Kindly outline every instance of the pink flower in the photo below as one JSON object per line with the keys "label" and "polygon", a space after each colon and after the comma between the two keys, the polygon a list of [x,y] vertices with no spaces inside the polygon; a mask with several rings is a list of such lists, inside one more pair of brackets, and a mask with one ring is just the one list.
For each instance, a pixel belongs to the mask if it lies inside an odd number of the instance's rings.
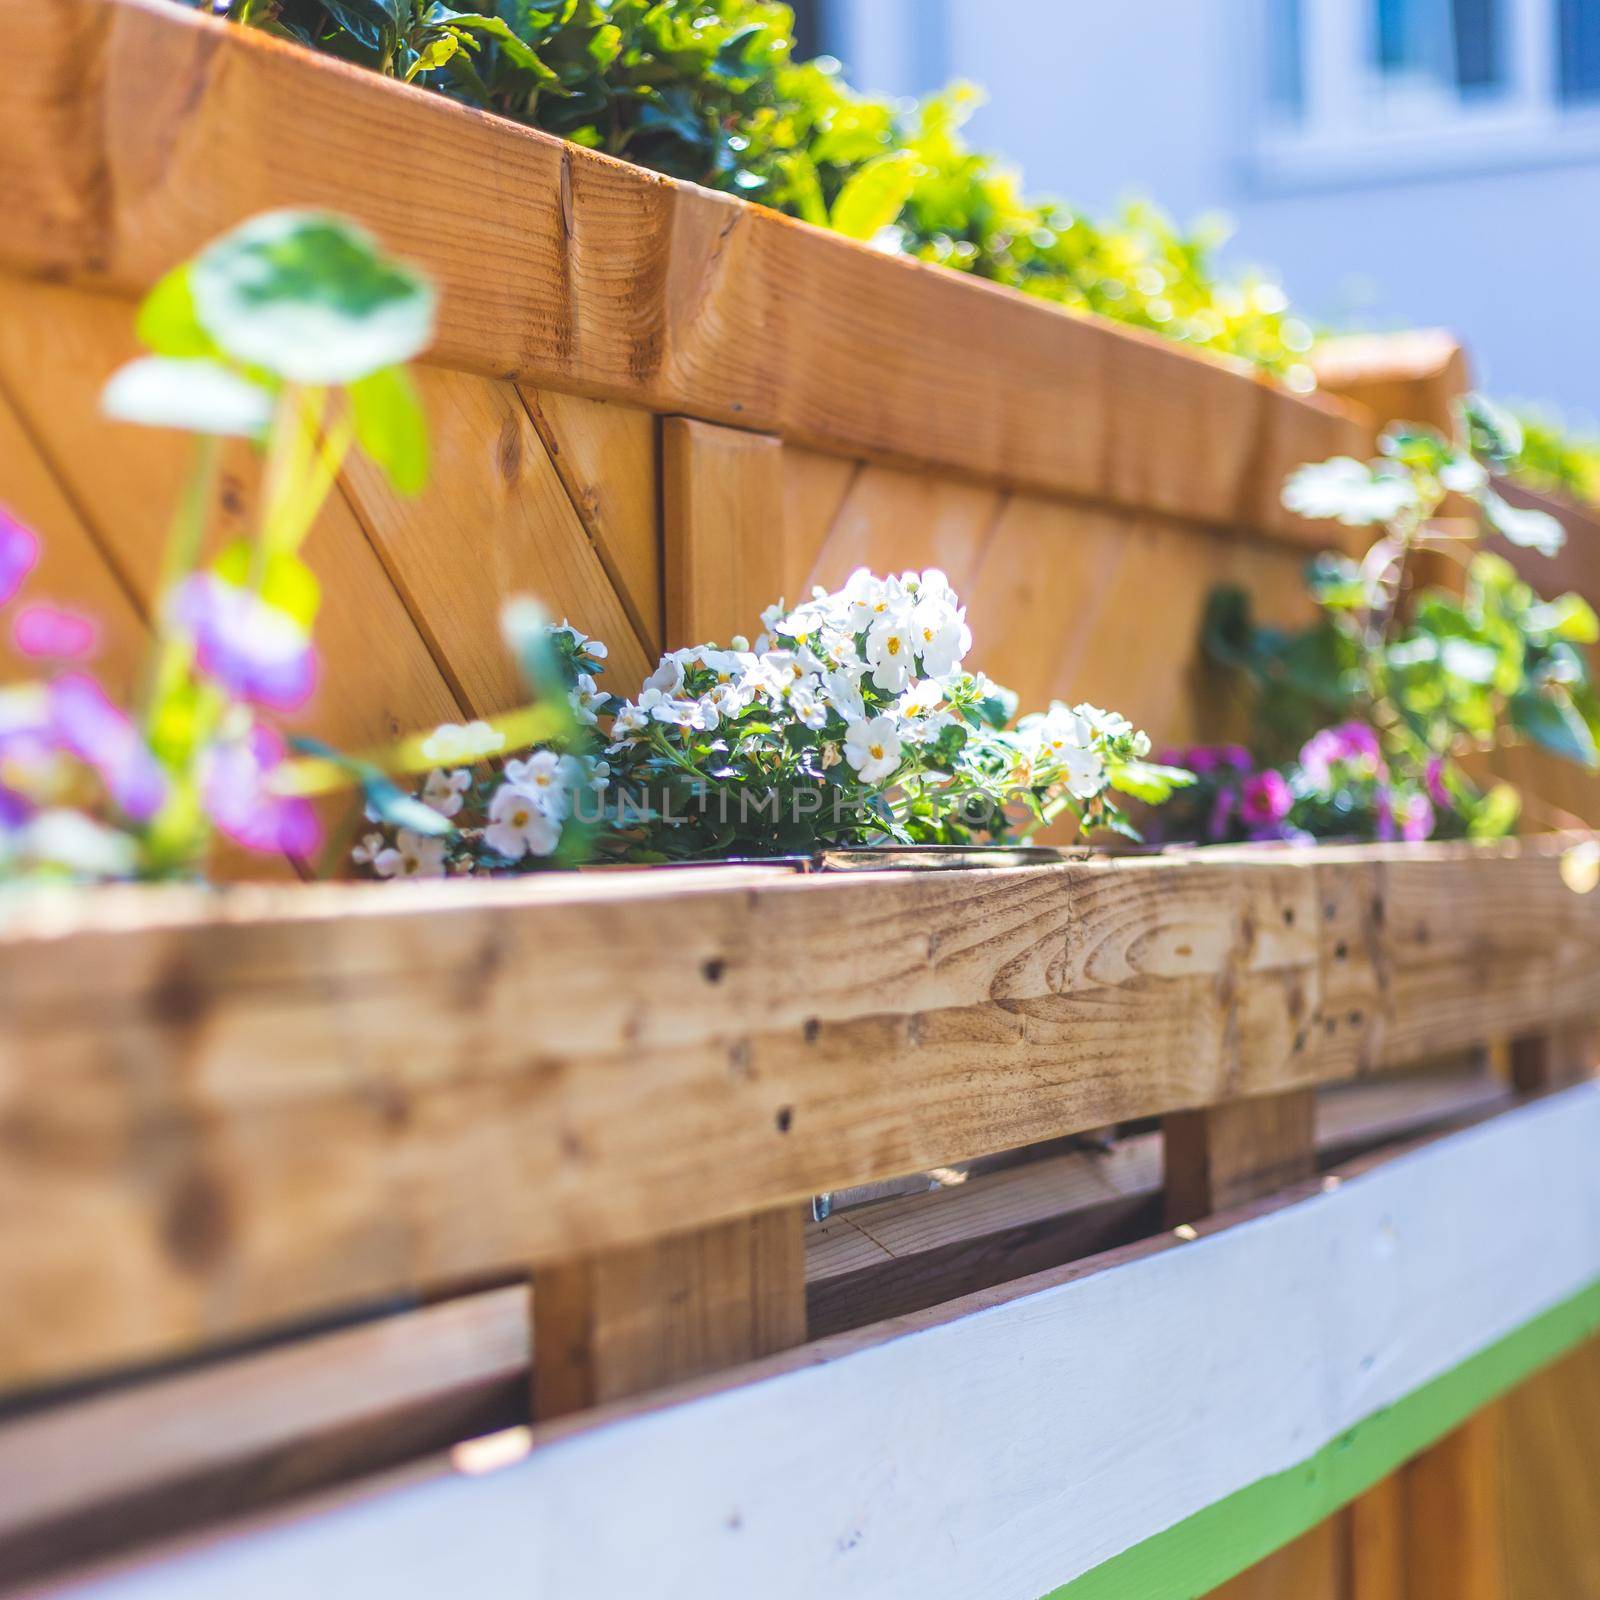
{"label": "pink flower", "polygon": [[273,794],[267,782],[286,754],[282,739],[273,731],[256,724],[245,738],[214,747],[209,753],[203,777],[203,796],[207,812],[220,830],[247,849],[264,854],[285,854],[304,858],[315,854],[321,842],[321,827],[313,807],[306,799]]}
{"label": "pink flower", "polygon": [[38,537],[0,505],[0,605],[10,603],[37,562],[39,553]]}
{"label": "pink flower", "polygon": [[1399,807],[1400,837],[1407,842],[1418,842],[1428,839],[1433,833],[1436,821],[1434,807],[1427,794],[1418,791],[1410,795]]}
{"label": "pink flower", "polygon": [[1452,798],[1444,780],[1444,759],[1439,757],[1434,757],[1427,764],[1425,775],[1425,784],[1428,796],[1437,808],[1447,810],[1451,809],[1453,804]]}
{"label": "pink flower", "polygon": [[60,661],[82,659],[92,654],[98,644],[99,630],[94,620],[46,603],[29,605],[15,616],[12,628],[13,643],[20,653],[34,658]]}
{"label": "pink flower", "polygon": [[316,683],[316,658],[307,632],[295,618],[251,592],[209,575],[196,575],[180,586],[172,598],[172,618],[193,635],[199,669],[239,700],[281,711],[297,710],[310,696]]}
{"label": "pink flower", "polygon": [[1314,787],[1324,790],[1332,785],[1334,767],[1349,766],[1357,777],[1382,778],[1388,776],[1376,733],[1367,725],[1352,721],[1315,733],[1300,751],[1299,764]]}
{"label": "pink flower", "polygon": [[1234,809],[1238,796],[1234,789],[1226,787],[1217,790],[1207,827],[1208,838],[1215,843],[1224,839],[1230,830],[1233,819]]}
{"label": "pink flower", "polygon": [[100,684],[86,673],[68,672],[55,679],[49,688],[49,726],[58,744],[98,771],[119,808],[134,821],[147,821],[159,811],[167,798],[168,779],[128,715],[110,701]]}
{"label": "pink flower", "polygon": [[1287,817],[1292,807],[1293,799],[1288,783],[1279,771],[1268,770],[1245,779],[1239,808],[1241,818],[1246,825],[1254,830],[1273,829]]}

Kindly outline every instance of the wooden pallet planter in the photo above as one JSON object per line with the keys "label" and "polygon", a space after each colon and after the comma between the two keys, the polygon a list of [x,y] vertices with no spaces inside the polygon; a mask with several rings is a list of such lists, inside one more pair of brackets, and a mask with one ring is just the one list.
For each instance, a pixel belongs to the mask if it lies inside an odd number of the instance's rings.
{"label": "wooden pallet planter", "polygon": [[[618,1594],[644,1583],[625,1553],[581,1583],[558,1530],[587,1527],[602,1481],[626,1482],[630,1514],[686,1530],[679,1565],[648,1593],[870,1593],[911,1551],[913,1520],[889,1493],[855,1564],[844,1504],[874,1480],[868,1441],[951,1361],[988,1370],[993,1331],[1014,1327],[1027,1392],[1077,1465],[1019,1421],[1000,1430],[1040,1483],[1067,1485],[1115,1442],[1110,1416],[1078,1412],[1086,1374],[1147,1323],[1196,1325],[1165,1285],[1166,1240],[1011,1283],[993,1265],[1029,1225],[1078,1212],[1013,1273],[1098,1248],[1082,1195],[1030,1215],[1021,1177],[981,1179],[1002,1243],[971,1222],[889,1259],[877,1297],[864,1261],[844,1298],[812,1298],[814,1319],[886,1316],[921,1271],[930,1308],[807,1345],[803,1206],[808,1197],[1140,1118],[1168,1117],[1168,1212],[1196,1223],[1285,1184],[1300,1203],[1225,1234],[1244,1271],[1281,1227],[1342,1274],[1302,1306],[1255,1307],[1257,1342],[1272,1319],[1378,1293],[1406,1387],[1424,1386],[1487,1351],[1474,1407],[1592,1327],[1588,1278],[1600,1278],[1600,1233],[1592,1229],[1592,1090],[1471,1133],[1348,1187],[1437,1229],[1433,1183],[1473,1232],[1501,1216],[1489,1267],[1465,1244],[1404,1254],[1404,1273],[1349,1243],[1378,1225],[1315,1181],[1307,1094],[1320,1085],[1380,1078],[1441,1054],[1516,1039],[1521,1088],[1568,1082],[1592,1063],[1578,1039],[1600,1013],[1600,899],[1568,885],[1570,839],[1500,845],[1201,852],[987,871],[802,877],[763,867],[439,886],[109,894],[37,902],[0,934],[5,1154],[0,1164],[0,1384],[28,1410],[0,1430],[0,1465],[103,1438],[118,1420],[172,1414],[139,1370],[384,1307],[509,1286],[413,1325],[421,1348],[453,1349],[419,1429],[416,1378],[359,1329],[329,1336],[385,1377],[371,1404],[348,1397],[299,1420],[333,1462],[384,1464],[443,1424],[475,1432],[527,1393],[526,1289],[531,1270],[534,1415],[620,1405],[543,1429],[528,1465],[483,1485],[425,1474],[413,1495],[334,1515],[326,1576],[373,1558],[364,1531],[411,1518],[476,1539],[524,1482],[533,1524],[481,1545],[481,1558],[550,1594]],[[1240,1464],[1196,1479],[1202,1503],[1115,1490],[1129,1517],[1094,1534],[1077,1520],[1020,1547],[996,1593],[1037,1596],[1246,1487]],[[140,1474],[100,1469],[76,1495],[58,1467],[0,1530],[0,1559],[60,1560],[38,1531],[114,1502],[137,1538]],[[1339,1505],[1434,1436],[1420,1422],[1257,1532],[1216,1565],[1185,1543],[1174,1557],[1216,1582]],[[1255,1479],[1313,1455],[1393,1397],[1350,1372],[1341,1403],[1245,1458]],[[232,1595],[271,1581],[286,1543],[230,1545],[192,1581]],[[952,1410],[930,1401],[958,1459],[979,1461],[973,1428],[1008,1404],[999,1377]],[[1118,1178],[1093,1180],[1147,1230],[1160,1197],[1131,1145]],[[213,1361],[176,1382],[236,1421],[253,1387]],[[295,1477],[292,1440],[257,1423],[239,1455]],[[628,1396],[731,1367],[698,1396],[633,1416]],[[270,1352],[244,1358],[286,1397],[262,1416],[295,1417],[293,1362]],[[199,1462],[183,1438],[153,1454],[150,1484],[183,1483]],[[1524,1162],[1540,1174],[1527,1205],[1505,1198]],[[933,1439],[917,1432],[881,1458],[909,1464]],[[949,1517],[975,1486],[963,1471],[941,1493]],[[788,1444],[780,1417],[834,1419]],[[737,1478],[774,1486],[771,1503],[730,1494]],[[117,1383],[104,1399],[71,1400],[86,1378]],[[973,1561],[1003,1524],[977,1517]],[[229,1451],[210,1440],[211,1473],[227,1484]],[[1515,1359],[1494,1350],[1534,1322]],[[725,1481],[685,1468],[716,1455]],[[1449,1290],[1443,1323],[1421,1308]],[[659,1494],[634,1480],[653,1461]]]}

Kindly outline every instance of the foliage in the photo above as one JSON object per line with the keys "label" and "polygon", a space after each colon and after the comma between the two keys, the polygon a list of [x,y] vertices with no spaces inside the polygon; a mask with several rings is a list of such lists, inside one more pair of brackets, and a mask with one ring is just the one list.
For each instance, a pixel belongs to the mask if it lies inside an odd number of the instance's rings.
{"label": "foliage", "polygon": [[1508,408],[1520,432],[1520,447],[1507,473],[1514,481],[1532,490],[1562,495],[1580,504],[1600,505],[1600,436],[1569,429],[1557,415],[1540,408],[1521,405]]}
{"label": "foliage", "polygon": [[835,594],[820,590],[796,609],[769,608],[761,638],[668,652],[634,698],[623,702],[601,692],[595,681],[605,649],[563,625],[554,638],[577,721],[610,721],[606,761],[551,748],[495,773],[443,769],[432,773],[418,798],[461,820],[457,846],[441,851],[381,830],[360,845],[359,860],[382,876],[418,872],[531,870],[557,860],[575,823],[591,827],[599,854],[634,862],[811,853],[828,847],[1026,839],[1058,818],[1073,816],[1081,829],[1132,832],[1119,798],[1160,804],[1191,775],[1146,761],[1149,741],[1115,713],[1060,704],[1011,724],[1016,698],[963,666],[972,639],[957,598],[936,570],[881,579],[862,570]]}
{"label": "foliage", "polygon": [[[0,869],[7,877],[154,878],[192,875],[203,869],[217,829],[249,849],[308,856],[318,847],[319,825],[309,802],[274,787],[287,750],[265,713],[295,711],[313,692],[318,671],[311,635],[321,593],[299,550],[348,450],[362,447],[404,488],[417,486],[426,470],[422,421],[402,366],[429,341],[433,312],[432,288],[345,223],[312,213],[276,212],[249,221],[159,282],[139,311],[138,334],[148,351],[111,377],[102,400],[108,415],[130,422],[199,434],[193,473],[173,523],[151,656],[138,706],[132,712],[116,704],[84,666],[98,635],[93,622],[44,604],[20,610],[12,626],[18,649],[40,661],[44,677],[0,691]],[[241,435],[261,445],[266,469],[252,532],[203,559],[208,510],[214,501],[222,436]],[[0,603],[13,599],[38,554],[37,538],[10,518],[0,518]]]}
{"label": "foliage", "polygon": [[1281,289],[1260,279],[1220,282],[1213,257],[1222,237],[1213,224],[1185,234],[1149,206],[1130,206],[1110,222],[1098,222],[1062,203],[1027,198],[1018,174],[967,146],[960,130],[980,99],[969,86],[956,85],[918,106],[856,94],[841,82],[836,61],[795,61],[791,10],[764,0],[462,0],[458,9],[436,0],[233,0],[228,12],[236,19],[670,175],[734,193],[858,238],[1260,365],[1299,387],[1310,387],[1310,329],[1290,313]]}
{"label": "foliage", "polygon": [[[1600,714],[1584,648],[1600,639],[1600,623],[1588,603],[1574,593],[1543,601],[1503,556],[1481,546],[1490,536],[1548,556],[1560,548],[1564,533],[1553,517],[1509,506],[1490,481],[1517,453],[1516,427],[1490,403],[1476,398],[1463,406],[1459,443],[1409,426],[1387,434],[1373,463],[1341,458],[1298,470],[1284,488],[1284,504],[1306,516],[1383,529],[1361,561],[1326,553],[1309,566],[1308,583],[1321,617],[1311,628],[1291,633],[1255,625],[1243,594],[1227,589],[1212,595],[1204,637],[1212,656],[1246,673],[1257,688],[1259,751],[1279,767],[1292,805],[1271,822],[1314,835],[1391,836],[1412,829],[1492,836],[1515,826],[1519,801],[1503,784],[1481,794],[1461,769],[1462,758],[1508,744],[1529,742],[1594,770],[1600,767]],[[1462,567],[1461,588],[1413,588],[1413,565],[1423,551],[1453,560]],[[1434,520],[1448,493],[1462,497],[1477,513],[1471,523]]]}

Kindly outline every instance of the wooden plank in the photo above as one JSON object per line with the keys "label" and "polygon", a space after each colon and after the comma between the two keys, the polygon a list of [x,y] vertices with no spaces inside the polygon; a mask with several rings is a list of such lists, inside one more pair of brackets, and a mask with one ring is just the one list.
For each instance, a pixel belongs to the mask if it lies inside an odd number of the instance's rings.
{"label": "wooden plank", "polygon": [[1521,1093],[1538,1093],[1568,1086],[1592,1078],[1600,1061],[1600,1037],[1591,1023],[1576,1023],[1512,1040],[1511,1067],[1513,1086]]}
{"label": "wooden plank", "polygon": [[1600,1593],[1600,1431],[1594,1424],[1600,1413],[1600,1339],[1594,1339],[1511,1392],[1504,1401],[1506,1449],[1506,1515],[1510,1600],[1546,1600],[1558,1596],[1587,1596]]}
{"label": "wooden plank", "polygon": [[802,1210],[792,1206],[541,1269],[534,1280],[534,1340],[540,1356],[534,1370],[534,1415],[545,1420],[742,1364],[801,1344],[806,1336],[804,1232]]}
{"label": "wooden plank", "polygon": [[74,1401],[69,1400],[0,1424],[0,1582],[4,1586],[153,1537],[172,1533],[445,1449],[460,1439],[526,1420],[530,1298],[524,1285],[467,1297]]}
{"label": "wooden plank", "polygon": [[663,642],[659,422],[648,411],[569,394],[520,386],[520,393],[549,456],[603,564],[653,662]]}
{"label": "wooden plank", "polygon": [[1503,1411],[1491,1405],[1409,1464],[1400,1475],[1405,1521],[1405,1594],[1409,1600],[1505,1600],[1508,1592],[1504,1497]]}
{"label": "wooden plank", "polygon": [[1183,1112],[1165,1118],[1163,1128],[1166,1219],[1169,1225],[1184,1224],[1309,1178],[1315,1164],[1315,1094],[1307,1088],[1286,1093]]}
{"label": "wooden plank", "polygon": [[1401,1476],[1393,1473],[1351,1503],[1343,1515],[1348,1546],[1349,1600],[1408,1600],[1406,1572],[1406,1509]]}
{"label": "wooden plank", "polygon": [[353,887],[216,896],[108,894],[11,912],[0,942],[1,1064],[9,1158],[0,1168],[0,1213],[23,1221],[0,1233],[0,1387],[36,1383],[394,1294],[623,1246],[800,1199],[1114,1123],[1357,1076],[1600,1011],[1600,900],[1566,888],[1559,844],[1218,853],[970,873],[909,872],[816,878],[746,868],[589,875],[533,882]]}
{"label": "wooden plank", "polygon": [[1472,388],[1469,356],[1455,335],[1444,329],[1418,329],[1378,334],[1354,335],[1320,341],[1310,360],[1320,388],[1356,403],[1371,416],[1376,434],[1393,422],[1406,421],[1430,426],[1450,435],[1456,428],[1455,404]]}
{"label": "wooden plank", "polygon": [[1351,1600],[1348,1550],[1338,1520],[1332,1520],[1309,1532],[1212,1593],[1208,1600]]}
{"label": "wooden plank", "polygon": [[506,600],[525,594],[609,645],[608,673],[631,694],[655,662],[602,564],[515,385],[424,367],[415,377],[429,419],[433,486],[417,498],[398,494],[380,469],[363,458],[352,458],[344,476],[354,508],[415,623],[458,697],[475,715],[504,710],[525,702],[528,693],[501,635],[500,615]]}
{"label": "wooden plank", "polygon": [[[1260,525],[1297,544],[1322,538],[1277,506],[1277,459],[1263,475],[1261,440],[1291,437],[1301,460],[1359,449],[1363,426],[1335,401],[1291,396],[1245,367],[930,266],[898,259],[725,196],[671,181],[251,32],[145,0],[48,0],[22,17],[12,48],[34,68],[0,108],[0,188],[12,199],[0,257],[18,271],[139,290],[232,223],[269,206],[310,203],[350,214],[435,275],[443,290],[436,359],[445,365],[761,431],[839,454],[928,466],[1225,524]],[[130,83],[162,85],[159,96],[123,94]],[[251,131],[270,123],[278,135],[265,145]]]}
{"label": "wooden plank", "polygon": [[726,643],[737,633],[753,640],[760,631],[761,612],[782,596],[784,571],[782,444],[777,438],[668,416],[662,433],[665,612],[669,648]]}
{"label": "wooden plank", "polygon": [[[1556,1353],[1597,1310],[1590,1292],[1581,1316],[1558,1310],[1600,1277],[1600,1242],[1584,1215],[1600,1198],[1600,1094],[1580,1088],[1244,1219],[1202,1224],[1197,1244],[1165,1239],[760,1364],[737,1380],[704,1380],[665,1398],[534,1429],[531,1451],[489,1476],[415,1475],[392,1487],[68,1591],[87,1600],[256,1599],[296,1586],[403,1600],[448,1586],[492,1600],[528,1593],[790,1600],[927,1592],[1028,1600],[1080,1579],[1078,1594],[1172,1600],[1223,1581],[1325,1517],[1489,1395]],[[1132,1553],[1139,1565],[1095,1570]]]}
{"label": "wooden plank", "polygon": [[[98,394],[109,374],[138,351],[128,304],[60,287],[9,278],[0,280],[0,379],[31,436],[65,485],[84,523],[145,616],[156,602],[169,521],[191,462],[191,440],[179,433],[110,422],[99,413]],[[323,584],[324,604],[316,626],[323,684],[305,708],[283,721],[346,749],[362,749],[461,715],[460,708],[342,494],[334,494],[308,537],[304,556]],[[260,472],[258,454],[241,440],[226,451],[210,525],[215,549],[244,532]],[[78,595],[96,580],[73,578]]]}

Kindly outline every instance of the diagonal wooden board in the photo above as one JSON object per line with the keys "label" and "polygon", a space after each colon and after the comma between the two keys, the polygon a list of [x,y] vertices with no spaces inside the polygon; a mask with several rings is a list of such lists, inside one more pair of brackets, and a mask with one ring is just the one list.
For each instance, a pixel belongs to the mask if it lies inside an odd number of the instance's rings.
{"label": "diagonal wooden board", "polygon": [[426,1475],[142,1569],[69,1589],[83,1600],[255,1600],[296,1588],[397,1600],[448,1591],[495,1597],[815,1600],[893,1596],[1175,1600],[1207,1591],[1313,1525],[1515,1383],[1600,1329],[1600,1089],[1584,1085],[1449,1138],[1189,1243],[1122,1253],[1123,1264],[1074,1266],[782,1358],[661,1402],[534,1432],[530,1455],[490,1476]]}
{"label": "diagonal wooden board", "polygon": [[767,868],[588,875],[511,883],[116,896],[15,907],[0,946],[5,1159],[0,1165],[0,1389],[44,1383],[366,1303],[645,1240],[840,1189],[1108,1124],[1405,1067],[1436,1054],[1600,1015],[1600,898],[1567,887],[1559,839],[1502,846],[1183,854],[1035,868],[802,877]]}

